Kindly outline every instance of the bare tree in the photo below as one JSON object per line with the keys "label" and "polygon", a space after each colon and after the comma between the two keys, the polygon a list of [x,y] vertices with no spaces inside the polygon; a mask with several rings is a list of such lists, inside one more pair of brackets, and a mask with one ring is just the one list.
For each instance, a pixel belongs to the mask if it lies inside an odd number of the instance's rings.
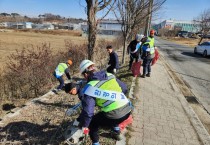
{"label": "bare tree", "polygon": [[205,36],[209,33],[210,29],[210,9],[205,10],[203,13],[201,13],[194,21],[196,26],[197,24],[198,26],[199,27],[201,32],[203,33],[203,38],[202,36],[199,42],[199,44],[200,44]]}
{"label": "bare tree", "polygon": [[[96,41],[97,31],[97,26],[98,22],[96,18],[96,16],[97,12],[98,12],[106,8],[107,8],[108,5],[112,5],[110,4],[113,3],[117,0],[86,0],[87,6],[88,25],[89,26],[88,31],[88,59],[90,60],[94,60],[94,50]],[[106,15],[108,14],[109,10],[108,10]]]}
{"label": "bare tree", "polygon": [[[130,38],[137,33],[138,33],[141,28],[145,28],[145,25],[147,25],[146,20],[147,17],[151,22],[151,18],[150,17],[148,18],[149,15],[153,12],[158,10],[163,4],[166,0],[123,0],[118,0],[116,6],[114,13],[118,21],[122,23],[122,30],[124,41],[123,53],[122,62],[123,64],[125,61],[125,57],[126,41]],[[150,8],[149,6],[151,5],[151,10],[147,10]],[[150,1],[151,1],[153,2],[151,3]]]}
{"label": "bare tree", "polygon": [[148,32],[151,26],[152,13],[153,1],[154,0],[149,0],[148,14],[147,18],[146,19],[146,23],[145,28],[144,35],[148,36]]}

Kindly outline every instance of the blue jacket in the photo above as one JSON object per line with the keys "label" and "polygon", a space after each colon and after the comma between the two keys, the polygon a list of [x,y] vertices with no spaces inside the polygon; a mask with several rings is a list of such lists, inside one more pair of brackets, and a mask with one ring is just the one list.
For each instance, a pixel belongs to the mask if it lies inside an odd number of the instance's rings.
{"label": "blue jacket", "polygon": [[[82,93],[82,89],[79,89],[79,99],[81,100],[82,104],[82,111],[78,119],[79,119],[80,125],[83,127],[88,127],[94,114],[94,110],[96,103],[95,98],[84,94]],[[106,72],[104,71],[98,71],[100,72],[96,72],[91,76],[89,77],[89,81],[96,80],[106,80],[108,78]],[[126,94],[128,90],[127,91],[127,87],[126,84],[122,82],[118,79],[116,79],[119,85],[122,89],[122,91],[125,95]]]}
{"label": "blue jacket", "polygon": [[114,70],[114,68],[119,69],[119,63],[118,56],[116,52],[112,51],[109,55],[110,57],[110,59],[108,63]]}

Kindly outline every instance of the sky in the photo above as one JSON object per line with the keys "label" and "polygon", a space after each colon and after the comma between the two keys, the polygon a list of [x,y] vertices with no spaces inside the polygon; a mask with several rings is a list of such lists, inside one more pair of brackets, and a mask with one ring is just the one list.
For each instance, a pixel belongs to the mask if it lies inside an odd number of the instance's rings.
{"label": "sky", "polygon": [[159,21],[160,22],[167,19],[184,20],[189,20],[189,21],[198,16],[203,12],[208,9],[210,9],[210,0],[166,0],[166,1],[157,16],[159,19],[155,21]]}
{"label": "sky", "polygon": [[[7,13],[17,13],[24,16],[34,17],[38,17],[38,15],[42,14],[49,13],[62,16],[68,18],[81,18],[86,19],[87,17],[85,12],[85,8],[86,4],[85,0],[0,0],[0,13],[6,12]],[[157,23],[167,19],[184,20],[191,20],[197,16],[205,10],[210,8],[210,0],[166,0],[166,1],[161,9],[156,15],[155,20],[154,22]],[[113,15],[109,15],[109,16],[105,18],[113,18]]]}

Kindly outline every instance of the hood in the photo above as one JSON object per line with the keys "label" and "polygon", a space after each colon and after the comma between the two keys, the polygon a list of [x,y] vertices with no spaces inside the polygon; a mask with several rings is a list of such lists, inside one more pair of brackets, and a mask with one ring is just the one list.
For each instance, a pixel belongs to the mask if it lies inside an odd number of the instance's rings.
{"label": "hood", "polygon": [[89,78],[90,82],[92,80],[101,80],[99,81],[103,80],[107,80],[108,78],[107,73],[106,75],[106,71],[97,71],[99,72],[94,72]]}

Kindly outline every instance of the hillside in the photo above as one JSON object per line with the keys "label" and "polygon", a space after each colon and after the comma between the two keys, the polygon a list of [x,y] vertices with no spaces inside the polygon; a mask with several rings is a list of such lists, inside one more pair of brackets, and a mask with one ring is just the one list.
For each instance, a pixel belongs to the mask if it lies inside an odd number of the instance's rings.
{"label": "hillside", "polygon": [[51,15],[47,17],[42,17],[32,18],[25,16],[18,16],[14,17],[10,16],[4,16],[0,15],[0,23],[3,22],[26,22],[41,23],[51,22],[52,23],[68,23],[66,22],[71,23],[75,23],[77,24],[82,22],[86,22],[86,20],[79,18],[70,18],[60,17],[56,18],[53,14],[51,17]]}

